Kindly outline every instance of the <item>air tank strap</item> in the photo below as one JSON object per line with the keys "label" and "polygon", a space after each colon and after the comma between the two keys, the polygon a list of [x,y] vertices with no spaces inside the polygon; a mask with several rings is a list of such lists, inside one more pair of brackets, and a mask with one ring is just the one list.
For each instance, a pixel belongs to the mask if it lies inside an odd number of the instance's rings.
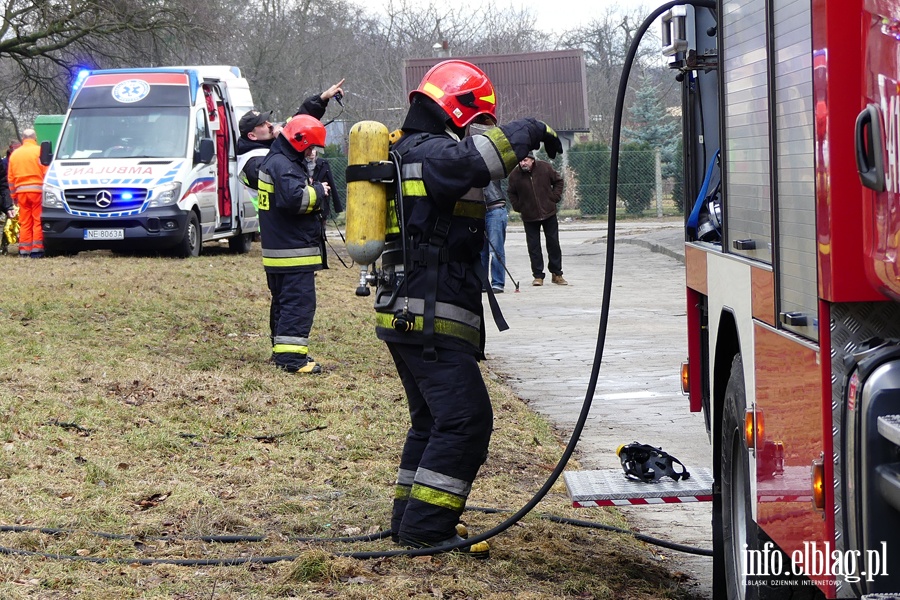
{"label": "air tank strap", "polygon": [[486,290],[493,319],[499,331],[504,331],[510,328],[503,315],[490,282],[487,272],[480,261],[477,261],[474,266],[475,271],[482,283],[482,287]]}
{"label": "air tank strap", "polygon": [[392,182],[396,175],[396,170],[394,164],[390,161],[377,161],[359,165],[348,165],[345,171],[347,183],[358,181],[367,181],[373,183],[385,183]]}

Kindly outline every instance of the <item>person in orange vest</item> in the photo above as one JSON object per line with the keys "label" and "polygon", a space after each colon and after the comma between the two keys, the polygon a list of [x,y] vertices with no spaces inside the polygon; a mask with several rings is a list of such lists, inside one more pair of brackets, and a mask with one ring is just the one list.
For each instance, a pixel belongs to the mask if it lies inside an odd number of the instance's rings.
{"label": "person in orange vest", "polygon": [[10,192],[19,207],[19,257],[43,258],[44,252],[43,235],[41,225],[42,197],[43,183],[48,167],[40,163],[40,147],[37,142],[35,129],[27,129],[22,132],[22,146],[13,151],[9,158],[8,179]]}

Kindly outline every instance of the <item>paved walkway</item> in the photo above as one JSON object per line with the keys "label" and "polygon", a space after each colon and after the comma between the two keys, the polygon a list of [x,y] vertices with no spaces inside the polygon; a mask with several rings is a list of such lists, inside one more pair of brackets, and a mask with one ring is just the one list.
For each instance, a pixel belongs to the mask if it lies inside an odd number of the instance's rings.
{"label": "paved walkway", "polygon": [[[592,406],[576,455],[583,469],[620,468],[615,448],[633,441],[659,446],[681,460],[689,468],[711,467],[710,445],[701,413],[689,413],[687,399],[680,393],[680,364],[686,357],[685,295],[682,230],[680,221],[620,222],[617,227],[610,317],[604,353]],[[505,293],[497,297],[512,329],[501,333],[489,323],[487,346],[488,366],[533,407],[570,435],[584,402],[597,342],[606,251],[607,223],[573,221],[560,223],[564,275],[570,286],[550,285],[549,273],[543,287],[533,287],[522,224],[510,224],[506,246],[507,266],[520,285],[518,294],[508,277]],[[621,509],[634,529],[655,537],[700,548],[711,548],[711,503],[660,507],[630,507]],[[700,598],[711,598],[711,558],[649,547],[674,570],[691,576],[686,586]],[[591,519],[590,509],[585,509],[584,519]]]}

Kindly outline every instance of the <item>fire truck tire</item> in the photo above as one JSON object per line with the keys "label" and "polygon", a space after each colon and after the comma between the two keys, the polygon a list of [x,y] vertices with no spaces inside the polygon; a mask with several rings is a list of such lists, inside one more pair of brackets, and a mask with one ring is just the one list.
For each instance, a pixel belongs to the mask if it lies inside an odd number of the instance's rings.
{"label": "fire truck tire", "polygon": [[196,257],[200,255],[202,241],[199,220],[196,213],[191,210],[183,237],[175,247],[175,254],[180,258],[185,258]]}
{"label": "fire truck tire", "polygon": [[752,518],[748,453],[743,432],[746,396],[743,372],[742,358],[739,353],[733,360],[724,398],[722,434],[721,466],[722,516],[721,522],[724,558],[725,582],[728,600],[754,600],[759,597],[758,588],[746,585],[742,571],[742,553],[745,546],[751,550],[757,549],[757,527]]}
{"label": "fire truck tire", "polygon": [[[720,523],[716,524],[721,530],[722,547],[717,549],[724,554],[724,581],[728,600],[808,600],[824,598],[815,586],[807,585],[789,573],[773,578],[779,581],[773,586],[756,576],[752,585],[747,585],[742,571],[744,544],[748,550],[759,550],[769,538],[761,531],[752,517],[749,454],[744,435],[746,400],[746,390],[743,375],[742,355],[737,355],[733,360],[724,398],[721,461],[722,514]],[[790,564],[790,559],[783,555],[783,564]]]}

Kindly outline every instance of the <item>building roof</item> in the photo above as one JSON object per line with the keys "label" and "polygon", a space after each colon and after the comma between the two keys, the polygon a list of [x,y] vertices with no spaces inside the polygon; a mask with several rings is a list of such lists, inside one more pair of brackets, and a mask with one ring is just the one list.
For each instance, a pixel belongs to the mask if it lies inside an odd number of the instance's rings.
{"label": "building roof", "polygon": [[[544,121],[559,132],[589,131],[589,114],[587,104],[586,77],[584,54],[582,50],[557,51],[483,56],[455,56],[450,58],[471,62],[483,70],[493,82],[498,99],[497,114],[501,123],[528,116]],[[444,57],[410,58],[404,61],[403,78],[404,89],[409,90],[415,89],[422,78],[431,67],[447,58]]]}

